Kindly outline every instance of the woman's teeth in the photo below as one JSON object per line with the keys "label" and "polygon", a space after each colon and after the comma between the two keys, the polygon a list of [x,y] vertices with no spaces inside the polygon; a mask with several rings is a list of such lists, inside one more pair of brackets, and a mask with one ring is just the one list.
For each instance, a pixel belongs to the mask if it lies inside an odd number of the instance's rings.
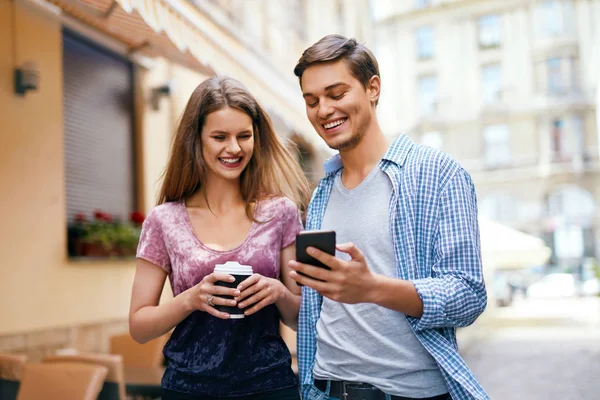
{"label": "woman's teeth", "polygon": [[241,159],[241,157],[237,157],[239,158],[226,158],[228,159],[223,158],[219,158],[219,159],[222,163],[229,164],[234,164],[238,163]]}

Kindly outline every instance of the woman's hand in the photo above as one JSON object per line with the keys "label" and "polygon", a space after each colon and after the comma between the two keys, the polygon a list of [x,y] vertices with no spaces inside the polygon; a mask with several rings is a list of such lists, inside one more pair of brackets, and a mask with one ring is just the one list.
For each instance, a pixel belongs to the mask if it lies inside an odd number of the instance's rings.
{"label": "woman's hand", "polygon": [[239,294],[236,298],[239,308],[245,308],[254,305],[243,312],[247,316],[253,314],[267,306],[276,302],[284,296],[287,290],[282,282],[277,279],[265,277],[259,274],[254,274],[238,285]]}
{"label": "woman's hand", "polygon": [[235,278],[228,274],[215,272],[205,276],[201,282],[184,292],[187,296],[186,303],[191,310],[198,310],[206,312],[218,318],[227,319],[230,317],[229,313],[219,311],[214,307],[215,305],[230,306],[237,306],[237,300],[223,298],[218,296],[229,296],[236,297],[240,295],[240,290],[233,288],[229,288],[215,285],[216,281],[230,282],[234,282]]}

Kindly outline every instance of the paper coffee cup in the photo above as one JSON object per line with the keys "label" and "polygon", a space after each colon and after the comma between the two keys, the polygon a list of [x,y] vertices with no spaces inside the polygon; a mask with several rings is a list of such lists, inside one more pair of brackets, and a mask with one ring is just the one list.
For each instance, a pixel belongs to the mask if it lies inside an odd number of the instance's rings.
{"label": "paper coffee cup", "polygon": [[[253,274],[252,266],[242,265],[234,261],[229,261],[224,264],[217,264],[215,267],[214,272],[219,272],[231,275],[235,278],[235,282],[229,282],[219,281],[215,282],[215,286],[221,286],[231,288],[236,288],[243,281]],[[244,310],[236,306],[232,307],[228,306],[215,305],[215,308],[220,311],[229,313],[231,319],[240,319],[245,317]],[[233,299],[233,296],[218,296],[229,299]]]}

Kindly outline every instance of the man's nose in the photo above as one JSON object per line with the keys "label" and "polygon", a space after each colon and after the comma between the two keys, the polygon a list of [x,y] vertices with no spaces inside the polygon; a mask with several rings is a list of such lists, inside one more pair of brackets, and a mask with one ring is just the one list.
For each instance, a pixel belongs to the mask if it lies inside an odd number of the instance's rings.
{"label": "man's nose", "polygon": [[333,109],[327,101],[321,101],[319,104],[318,113],[318,117],[321,119],[327,119],[332,113],[333,115]]}

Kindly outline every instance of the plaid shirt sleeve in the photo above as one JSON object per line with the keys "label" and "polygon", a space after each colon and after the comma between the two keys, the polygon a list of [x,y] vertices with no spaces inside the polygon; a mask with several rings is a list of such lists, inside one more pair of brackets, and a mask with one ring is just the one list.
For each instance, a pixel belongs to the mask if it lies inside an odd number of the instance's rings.
{"label": "plaid shirt sleeve", "polygon": [[315,290],[307,287],[302,287],[302,300],[300,309],[297,338],[298,338],[298,353],[299,375],[300,383],[304,399],[310,399],[310,394],[314,380],[312,373],[313,364],[316,356],[317,336],[317,323],[320,313],[322,298]]}
{"label": "plaid shirt sleeve", "polygon": [[416,330],[446,327],[462,327],[470,325],[484,311],[487,301],[482,269],[475,189],[469,174],[462,169],[458,169],[441,193],[439,221],[436,228],[434,250],[435,254],[431,277],[412,280],[423,303],[423,313],[415,326]]}

